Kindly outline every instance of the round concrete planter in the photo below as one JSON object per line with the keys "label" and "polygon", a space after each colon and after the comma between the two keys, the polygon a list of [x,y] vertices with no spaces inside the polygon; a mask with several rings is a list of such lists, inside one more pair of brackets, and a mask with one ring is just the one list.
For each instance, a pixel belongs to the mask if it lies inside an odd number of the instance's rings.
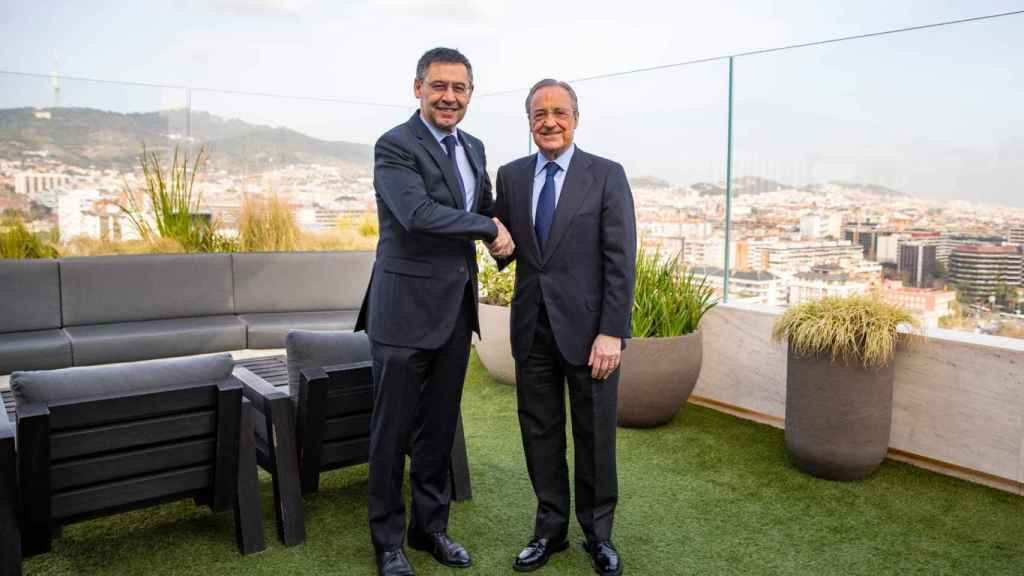
{"label": "round concrete planter", "polygon": [[515,385],[515,363],[511,352],[510,329],[510,307],[485,304],[480,304],[479,309],[480,326],[483,339],[479,339],[474,336],[474,341],[479,358],[491,376],[503,384]]}
{"label": "round concrete planter", "polygon": [[866,369],[859,365],[834,364],[827,358],[796,358],[791,349],[788,356],[785,425],[785,444],[788,456],[797,468],[816,477],[833,480],[858,480],[869,476],[884,460],[889,444],[893,394],[894,362],[881,369]]}
{"label": "round concrete planter", "polygon": [[702,362],[702,330],[698,330],[692,333],[676,337],[630,339],[622,355],[620,379],[618,393],[618,425],[625,427],[647,428],[661,425],[670,421],[690,396],[699,378]]}

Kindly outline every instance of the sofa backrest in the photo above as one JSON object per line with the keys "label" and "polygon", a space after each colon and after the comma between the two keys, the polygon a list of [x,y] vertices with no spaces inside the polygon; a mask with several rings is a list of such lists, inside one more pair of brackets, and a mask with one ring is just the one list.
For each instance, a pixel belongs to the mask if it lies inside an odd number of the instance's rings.
{"label": "sofa backrest", "polygon": [[61,328],[61,303],[59,265],[56,260],[0,260],[0,333]]}
{"label": "sofa backrest", "polygon": [[239,314],[253,313],[346,310],[359,308],[369,281],[374,259],[374,252],[301,252],[297,253],[237,253],[232,255],[233,263],[235,312]]}
{"label": "sofa backrest", "polygon": [[69,258],[60,261],[63,325],[67,326],[232,314],[234,308],[230,254],[164,254],[152,255]]}
{"label": "sofa backrest", "polygon": [[228,353],[201,356],[161,359],[94,366],[83,366],[52,370],[14,372],[11,377],[11,388],[18,403],[46,403],[63,400],[136,394],[194,384],[223,382],[230,378],[234,367],[234,361]]}

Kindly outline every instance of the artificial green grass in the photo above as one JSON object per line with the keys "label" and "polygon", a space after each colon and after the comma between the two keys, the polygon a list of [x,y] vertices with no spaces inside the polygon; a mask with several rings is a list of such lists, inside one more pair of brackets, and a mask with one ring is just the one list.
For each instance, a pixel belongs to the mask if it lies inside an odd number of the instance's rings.
{"label": "artificial green grass", "polygon": [[[619,430],[618,449],[620,499],[614,535],[628,574],[657,575],[882,575],[1024,575],[1024,498],[888,461],[869,479],[856,483],[827,482],[803,475],[787,464],[781,431],[691,404],[667,426],[651,430]],[[322,475],[320,492],[306,499],[307,543],[285,549],[274,536],[269,477],[261,476],[267,551],[243,558],[236,552],[231,514],[214,515],[189,503],[177,503],[66,527],[51,553],[25,561],[25,574],[68,575],[72,574],[335,575],[374,575],[375,571],[366,520],[366,465]],[[511,561],[531,535],[535,502],[527,475],[516,419],[514,389],[491,380],[474,356],[466,382],[463,409],[475,499],[452,505],[450,533],[469,548],[476,566],[464,571],[440,567],[426,553],[407,552],[418,574],[512,574]],[[573,548],[555,556],[538,575],[592,574],[587,555],[580,549],[581,533],[574,521],[570,532]]]}

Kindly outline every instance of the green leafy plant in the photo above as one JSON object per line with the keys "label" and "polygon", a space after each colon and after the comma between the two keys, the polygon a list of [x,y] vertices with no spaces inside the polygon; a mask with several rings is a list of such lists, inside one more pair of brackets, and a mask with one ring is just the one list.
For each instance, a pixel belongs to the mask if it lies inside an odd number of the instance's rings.
{"label": "green leafy plant", "polygon": [[19,215],[12,212],[6,212],[0,219],[0,259],[29,259],[52,258],[58,257],[58,250],[49,242],[39,235],[33,233],[27,228]]}
{"label": "green leafy plant", "polygon": [[126,201],[117,205],[129,218],[141,237],[151,243],[159,238],[172,239],[178,242],[186,252],[207,252],[232,251],[237,247],[235,241],[218,233],[216,224],[210,219],[199,213],[202,198],[200,193],[194,189],[195,180],[205,165],[208,155],[205,147],[201,147],[194,160],[190,160],[189,154],[175,147],[170,168],[164,171],[157,153],[147,151],[144,145],[140,160],[146,186],[141,194],[136,194],[125,181],[124,194]]}
{"label": "green leafy plant", "polygon": [[499,271],[493,258],[487,254],[482,245],[478,245],[477,258],[479,271],[478,276],[478,291],[480,303],[502,306],[510,306],[514,292],[515,280],[515,261],[503,270]]}
{"label": "green leafy plant", "polygon": [[[856,295],[847,297],[832,297],[806,302],[788,309],[774,324],[773,337],[776,341],[787,341],[797,357],[827,358],[836,363],[860,363],[866,368],[879,368],[887,365],[892,361],[897,344],[920,334],[920,324],[910,311],[881,301],[870,295]],[[900,326],[907,326],[912,330],[902,331]]]}
{"label": "green leafy plant", "polygon": [[698,277],[681,262],[678,256],[664,257],[657,251],[650,252],[641,247],[637,254],[635,294],[632,315],[632,337],[667,337],[684,335],[697,330],[703,315],[717,304],[713,288],[708,285],[705,275]]}

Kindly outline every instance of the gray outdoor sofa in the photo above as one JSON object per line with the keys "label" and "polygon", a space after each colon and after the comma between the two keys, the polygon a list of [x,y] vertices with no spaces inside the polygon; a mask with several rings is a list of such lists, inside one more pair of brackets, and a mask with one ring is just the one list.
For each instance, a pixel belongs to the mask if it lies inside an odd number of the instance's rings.
{"label": "gray outdoor sofa", "polygon": [[70,258],[57,260],[0,260],[0,376],[19,370],[40,370],[247,349],[283,348],[288,329],[329,330],[351,330],[371,272],[374,255],[370,252],[319,252],[303,253],[181,254]]}

